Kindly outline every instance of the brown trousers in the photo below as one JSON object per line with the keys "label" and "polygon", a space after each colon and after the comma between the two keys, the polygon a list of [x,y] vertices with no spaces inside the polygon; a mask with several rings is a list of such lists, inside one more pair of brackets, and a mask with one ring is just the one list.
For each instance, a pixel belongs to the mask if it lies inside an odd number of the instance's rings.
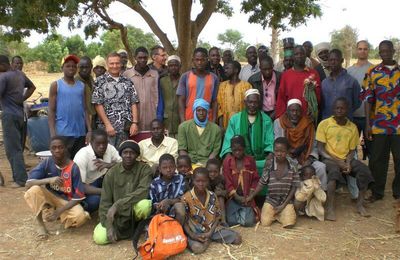
{"label": "brown trousers", "polygon": [[[56,209],[66,205],[68,201],[56,196],[44,187],[38,186],[33,186],[25,193],[24,198],[28,205],[37,217],[41,212],[46,210],[50,208],[54,208]],[[64,223],[65,228],[74,227],[78,227],[82,225],[89,219],[90,219],[90,215],[86,212],[84,210],[82,206],[78,204],[70,209],[63,212],[60,216],[61,222]]]}

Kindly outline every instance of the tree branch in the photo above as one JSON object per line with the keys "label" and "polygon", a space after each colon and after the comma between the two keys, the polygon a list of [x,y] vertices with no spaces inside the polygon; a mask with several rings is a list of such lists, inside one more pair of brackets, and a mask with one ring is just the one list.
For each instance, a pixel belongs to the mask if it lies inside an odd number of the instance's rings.
{"label": "tree branch", "polygon": [[121,32],[120,33],[121,40],[128,54],[128,59],[132,62],[130,63],[134,64],[134,59],[133,55],[132,50],[129,43],[127,33],[127,29],[124,25],[113,20],[108,14],[103,6],[98,6],[99,0],[95,0],[94,2],[93,0],[93,8],[95,12],[98,16],[109,24],[111,30],[112,29],[117,29]]}
{"label": "tree branch", "polygon": [[174,23],[176,32],[178,32],[179,15],[178,9],[179,4],[179,0],[171,0],[171,4],[173,13]]}
{"label": "tree branch", "polygon": [[[203,8],[203,9],[197,16],[194,22],[195,24],[197,36],[200,34],[200,33],[204,28],[211,16],[215,11],[217,6],[217,0],[206,0],[208,1],[204,1]],[[192,33],[194,33],[193,30]]]}
{"label": "tree branch", "polygon": [[137,3],[134,3],[128,0],[117,0],[136,12],[144,19],[149,26],[153,32],[160,40],[164,47],[168,53],[174,53],[175,49],[167,36],[167,34],[163,32],[157,23],[147,10],[144,9],[141,4]]}

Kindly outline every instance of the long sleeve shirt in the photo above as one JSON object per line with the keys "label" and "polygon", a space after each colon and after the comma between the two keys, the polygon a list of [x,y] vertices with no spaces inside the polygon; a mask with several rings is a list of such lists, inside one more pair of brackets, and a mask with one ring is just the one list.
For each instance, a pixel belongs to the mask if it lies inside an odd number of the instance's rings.
{"label": "long sleeve shirt", "polygon": [[149,189],[152,179],[152,170],[148,165],[142,162],[136,162],[131,170],[126,170],[121,163],[117,164],[108,171],[104,178],[99,209],[100,222],[105,226],[107,213],[110,207],[115,204],[117,208],[117,219],[116,217],[117,226],[122,226],[117,223],[131,223],[127,220],[131,219],[133,205],[141,200],[148,199]]}
{"label": "long sleeve shirt", "polygon": [[359,96],[361,89],[359,84],[356,79],[349,74],[347,72],[344,68],[336,78],[329,76],[321,82],[322,88],[322,103],[322,119],[325,119],[329,117],[333,114],[332,107],[336,99],[340,97],[344,97],[347,99],[349,106],[348,117],[352,120],[353,113],[356,109],[360,107],[361,103]]}

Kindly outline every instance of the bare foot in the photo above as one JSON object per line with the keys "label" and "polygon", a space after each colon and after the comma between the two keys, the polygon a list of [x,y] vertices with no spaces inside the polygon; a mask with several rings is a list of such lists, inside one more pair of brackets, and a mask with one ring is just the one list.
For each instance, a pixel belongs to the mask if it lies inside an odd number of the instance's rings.
{"label": "bare foot", "polygon": [[327,208],[325,214],[325,220],[334,221],[336,221],[336,217],[335,212],[333,208]]}
{"label": "bare foot", "polygon": [[19,184],[15,182],[14,182],[9,186],[12,188],[21,188],[25,186]]}
{"label": "bare foot", "polygon": [[4,186],[5,183],[4,178],[1,172],[0,173],[0,186]]}
{"label": "bare foot", "polygon": [[37,229],[37,234],[36,238],[39,240],[47,240],[49,236],[47,229],[43,226],[39,226]]}
{"label": "bare foot", "polygon": [[361,216],[366,217],[371,217],[371,216],[366,210],[362,204],[361,205],[357,205],[357,209]]}

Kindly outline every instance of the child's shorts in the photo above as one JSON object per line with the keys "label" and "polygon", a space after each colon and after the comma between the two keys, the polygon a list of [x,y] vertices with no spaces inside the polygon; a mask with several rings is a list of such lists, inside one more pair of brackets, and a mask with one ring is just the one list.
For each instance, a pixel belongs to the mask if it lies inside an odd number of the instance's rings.
{"label": "child's shorts", "polygon": [[293,204],[289,204],[278,214],[275,213],[274,207],[270,204],[266,202],[265,202],[262,208],[261,217],[261,225],[265,226],[269,226],[273,223],[272,222],[276,220],[281,223],[283,227],[292,226],[296,223],[296,213]]}

